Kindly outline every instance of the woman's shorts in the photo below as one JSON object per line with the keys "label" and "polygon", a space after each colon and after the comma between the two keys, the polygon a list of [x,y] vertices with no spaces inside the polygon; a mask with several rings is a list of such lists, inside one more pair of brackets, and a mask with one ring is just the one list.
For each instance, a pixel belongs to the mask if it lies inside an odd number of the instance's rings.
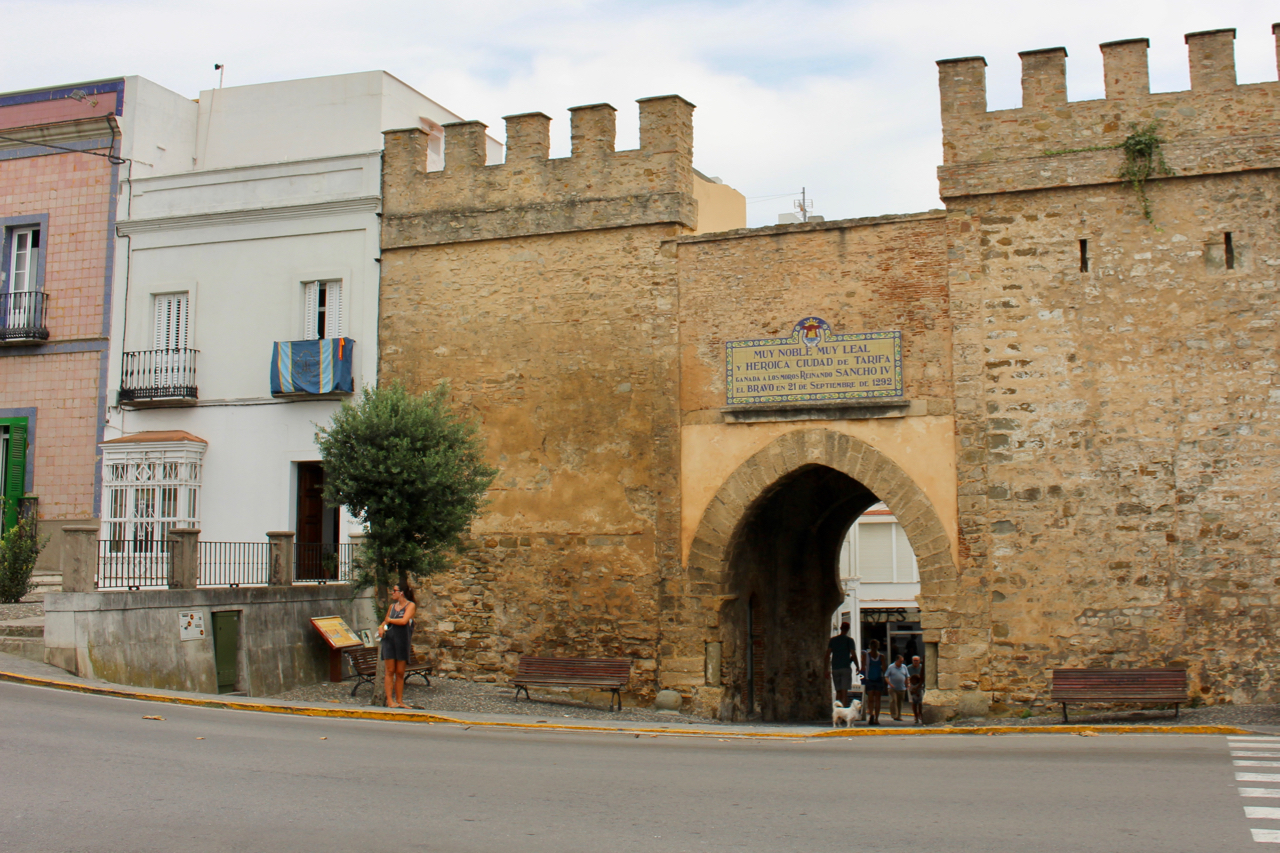
{"label": "woman's shorts", "polygon": [[877,692],[882,693],[886,692],[886,682],[883,678],[878,680],[868,680],[864,681],[864,690],[868,692]]}
{"label": "woman's shorts", "polygon": [[852,668],[844,669],[832,669],[832,675],[833,683],[835,691],[849,691],[852,687]]}
{"label": "woman's shorts", "polygon": [[382,639],[381,654],[383,660],[393,660],[408,661],[410,649],[409,632],[403,629],[396,630],[399,626],[392,626],[387,630]]}

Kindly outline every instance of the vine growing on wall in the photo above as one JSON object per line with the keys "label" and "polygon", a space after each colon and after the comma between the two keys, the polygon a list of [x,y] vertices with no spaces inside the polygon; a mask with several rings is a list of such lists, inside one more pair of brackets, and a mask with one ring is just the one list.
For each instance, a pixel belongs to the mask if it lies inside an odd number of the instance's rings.
{"label": "vine growing on wall", "polygon": [[1164,141],[1158,134],[1159,121],[1153,121],[1145,125],[1131,124],[1131,134],[1118,144],[1069,149],[1046,150],[1045,156],[1120,149],[1124,152],[1125,162],[1117,176],[1121,180],[1131,185],[1138,197],[1144,218],[1154,225],[1149,198],[1145,190],[1145,182],[1152,176],[1175,174],[1164,158],[1162,147]]}
{"label": "vine growing on wall", "polygon": [[1118,176],[1132,186],[1139,199],[1144,218],[1154,225],[1149,198],[1145,190],[1145,183],[1152,175],[1172,175],[1173,171],[1165,160],[1162,147],[1164,141],[1158,134],[1158,122],[1154,121],[1144,126],[1131,125],[1131,133],[1118,147],[1124,151],[1125,163]]}

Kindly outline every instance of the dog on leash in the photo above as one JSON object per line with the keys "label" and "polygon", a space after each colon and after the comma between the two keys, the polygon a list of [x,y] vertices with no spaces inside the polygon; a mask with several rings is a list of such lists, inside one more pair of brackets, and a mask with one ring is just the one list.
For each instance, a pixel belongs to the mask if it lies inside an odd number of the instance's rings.
{"label": "dog on leash", "polygon": [[837,701],[833,702],[832,721],[832,727],[838,727],[843,719],[845,727],[850,727],[861,715],[862,705],[861,701],[856,699],[851,701],[849,707],[844,707]]}

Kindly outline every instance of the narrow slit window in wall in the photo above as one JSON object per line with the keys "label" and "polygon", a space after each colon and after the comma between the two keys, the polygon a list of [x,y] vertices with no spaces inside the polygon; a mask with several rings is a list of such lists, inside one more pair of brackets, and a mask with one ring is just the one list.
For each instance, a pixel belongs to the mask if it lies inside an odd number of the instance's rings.
{"label": "narrow slit window in wall", "polygon": [[1081,272],[1089,272],[1088,243],[1088,239],[1079,239],[1079,268]]}
{"label": "narrow slit window in wall", "polygon": [[1232,232],[1224,232],[1224,251],[1225,267],[1230,270],[1235,268],[1235,255]]}

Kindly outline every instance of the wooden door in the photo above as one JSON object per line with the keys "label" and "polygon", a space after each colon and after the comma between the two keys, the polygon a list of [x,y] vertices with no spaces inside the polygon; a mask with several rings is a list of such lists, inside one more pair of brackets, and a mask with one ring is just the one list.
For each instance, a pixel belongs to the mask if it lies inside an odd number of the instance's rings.
{"label": "wooden door", "polygon": [[298,463],[297,518],[295,556],[297,570],[296,577],[301,580],[316,580],[323,576],[321,547],[324,531],[324,504],[323,499],[324,473],[321,463]]}
{"label": "wooden door", "polygon": [[238,677],[238,653],[240,626],[240,611],[221,611],[212,613],[215,665],[217,676],[217,689],[220,694],[236,692]]}

